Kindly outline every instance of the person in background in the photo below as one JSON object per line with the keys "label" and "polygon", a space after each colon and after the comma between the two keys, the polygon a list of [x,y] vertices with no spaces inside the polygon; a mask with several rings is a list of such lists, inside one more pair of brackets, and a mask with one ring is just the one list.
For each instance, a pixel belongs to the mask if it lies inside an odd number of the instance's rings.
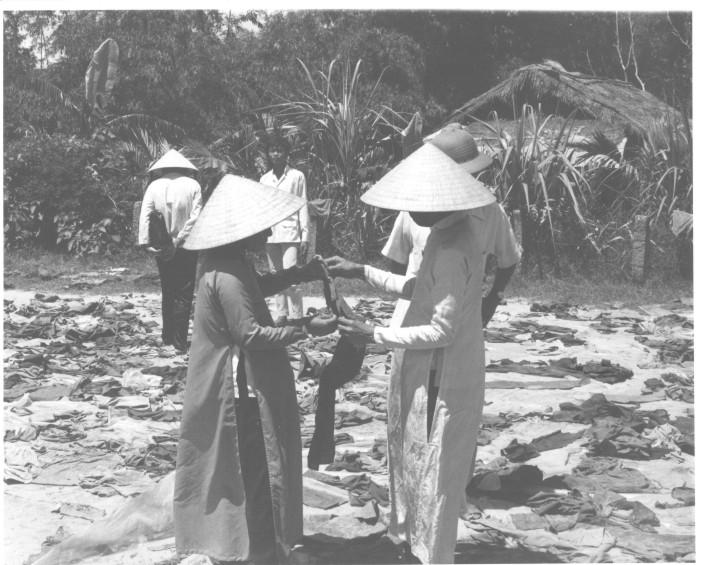
{"label": "person in background", "polygon": [[202,554],[218,562],[241,562],[270,565],[288,562],[292,548],[303,535],[302,490],[302,451],[296,390],[286,346],[313,335],[325,335],[336,330],[336,318],[304,318],[288,321],[288,325],[275,327],[265,298],[295,283],[320,279],[325,275],[321,260],[314,260],[306,265],[264,275],[257,274],[247,253],[262,250],[274,224],[296,212],[305,203],[301,198],[241,177],[226,174],[211,194],[184,247],[200,251],[203,258],[202,274],[198,289],[177,456],[174,496],[174,516],[176,547],[179,554]]}
{"label": "person in background", "polygon": [[[411,277],[416,275],[419,269],[430,228],[417,225],[407,212],[401,211],[397,215],[391,232],[381,252],[385,256],[391,260],[391,272]],[[497,239],[495,248],[488,251],[497,259],[497,270],[491,290],[483,300],[482,313],[483,326],[487,326],[503,296],[503,292],[513,274],[519,255],[519,247],[508,218],[501,206],[495,202],[493,214],[501,227],[500,231],[501,237]],[[423,142],[432,144],[454,160],[469,174],[476,175],[490,167],[492,163],[491,157],[479,151],[475,140],[465,127],[457,123],[451,123],[426,138]],[[409,302],[399,297],[392,319],[401,324]]]}
{"label": "person in background", "polygon": [[[149,169],[149,173],[157,177],[149,183],[143,198],[139,224],[138,244],[155,256],[162,290],[162,339],[164,345],[171,345],[180,352],[186,352],[189,321],[193,297],[197,256],[195,252],[184,249],[183,245],[197,218],[201,208],[201,186],[192,176],[198,169],[177,151],[172,149],[165,154]],[[149,230],[150,212],[160,212],[173,245],[162,249],[153,248],[149,240]]]}
{"label": "person in background", "polygon": [[[381,208],[407,211],[415,223],[430,230],[417,274],[413,276],[398,275],[336,257],[326,259],[330,275],[362,279],[374,286],[410,300],[401,321],[395,318],[388,328],[341,317],[338,321],[340,332],[358,343],[379,343],[394,348],[388,395],[388,452],[391,507],[390,534],[408,544],[413,554],[424,563],[453,563],[459,517],[465,501],[464,491],[470,477],[483,407],[485,372],[485,354],[483,337],[482,290],[487,254],[511,240],[493,194],[440,148],[429,142],[409,156],[362,196],[362,201]],[[518,263],[519,250],[513,246],[511,264]]]}
{"label": "person in background", "polygon": [[[272,227],[272,234],[266,243],[266,251],[271,271],[275,272],[292,267],[303,261],[307,254],[309,223],[307,201],[305,206]],[[260,182],[265,185],[273,187],[307,200],[305,176],[302,172],[289,166],[288,161],[290,146],[287,140],[278,134],[267,139],[267,152],[272,169],[261,177]],[[276,296],[275,300],[276,310],[276,324],[285,325],[287,317],[300,318],[303,313],[302,295],[296,287],[292,286]]]}

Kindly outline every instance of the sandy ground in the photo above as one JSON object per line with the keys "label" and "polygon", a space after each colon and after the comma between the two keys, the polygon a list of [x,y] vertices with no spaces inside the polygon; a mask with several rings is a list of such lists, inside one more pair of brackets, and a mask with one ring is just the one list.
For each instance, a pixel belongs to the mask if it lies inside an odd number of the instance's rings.
{"label": "sandy ground", "polygon": [[[655,349],[640,344],[622,327],[609,334],[599,333],[591,324],[604,311],[614,317],[642,319],[654,338],[693,337],[692,328],[655,325],[654,320],[673,313],[693,321],[692,304],[649,305],[630,311],[615,306],[580,308],[577,321],[531,312],[529,303],[512,299],[497,312],[490,329],[502,329],[516,319],[571,328],[586,344],[566,347],[560,340],[540,341],[521,335],[515,343],[486,343],[487,364],[505,359],[539,361],[575,356],[579,363],[607,359],[633,371],[633,377],[615,385],[592,380],[570,389],[522,388],[526,380],[547,386],[559,379],[514,373],[488,373],[484,415],[513,415],[510,425],[477,451],[477,470],[490,468],[502,459],[501,451],[514,440],[526,442],[554,431],[577,432],[588,427],[577,423],[552,422],[548,419],[564,401],[579,404],[598,392],[615,402],[648,410],[665,409],[671,419],[693,415],[693,404],[673,399],[665,394],[644,394],[645,381],[671,371],[683,378],[693,376],[692,362],[666,363],[660,360]],[[155,564],[178,563],[170,526],[169,498],[155,494],[155,480],[144,476],[123,491],[123,495],[97,496],[76,484],[76,476],[100,469],[119,469],[119,457],[104,456],[91,461],[77,459],[73,464],[67,455],[66,463],[73,473],[64,485],[41,483],[41,474],[31,483],[4,484],[4,563],[19,565],[41,552],[47,538],[99,531],[103,523],[104,542],[87,551],[81,564]],[[538,529],[518,530],[512,516],[531,512],[530,508],[487,496],[471,498],[476,507],[471,520],[460,520],[457,562],[587,561],[595,556],[606,561],[644,561],[632,548],[632,542],[618,542],[607,527],[578,524],[575,528],[558,533]],[[327,510],[304,506],[306,541],[296,554],[299,562],[402,562],[398,551],[384,535],[389,508],[375,505],[359,508],[346,502]],[[640,502],[652,510],[657,502],[675,503],[670,491],[679,486],[695,487],[694,457],[675,449],[663,457],[650,460],[622,459],[627,467],[640,470],[652,483],[648,492],[621,493],[627,500]],[[154,435],[178,429],[178,422],[154,422],[115,416],[113,420],[96,426],[95,437],[128,439],[135,445],[148,445]],[[369,393],[384,396],[388,379],[383,356],[370,356],[363,375],[339,392],[337,410],[359,408],[358,396]],[[545,476],[567,474],[586,457],[588,449],[585,437],[565,446],[544,452],[524,463],[538,467]],[[655,510],[660,524],[641,536],[676,536],[676,544],[695,534],[693,505]],[[385,420],[379,413],[368,422],[336,430],[350,433],[354,442],[337,446],[338,452],[368,452],[377,440],[385,438]],[[154,293],[128,296],[141,318],[159,323],[160,297]],[[143,356],[144,366],[174,362],[157,346],[134,352]],[[5,291],[5,303],[18,307],[31,301],[34,292]],[[4,358],[6,371],[22,352],[22,342],[8,345],[6,336]],[[131,496],[141,492],[151,493],[151,507],[143,507],[143,516]],[[385,466],[365,472],[380,485],[388,484]],[[80,557],[83,550],[45,559],[41,563],[70,563],[69,557]],[[126,509],[134,526],[130,532],[125,519],[109,521],[111,513]],[[27,407],[34,416],[49,407],[37,402]],[[305,298],[305,306],[322,306],[321,298]],[[89,420],[98,408],[81,402]],[[359,526],[337,539],[346,522]],[[5,402],[6,426],[14,405]],[[516,385],[499,389],[490,385],[507,381]],[[72,513],[65,504],[85,505]],[[314,414],[307,415],[304,425],[314,422]],[[208,563],[191,557],[186,563]],[[343,477],[350,473],[335,470],[334,475]],[[67,444],[56,444],[56,449],[67,449]],[[126,300],[124,295],[107,299]],[[18,441],[14,445],[33,443]]]}

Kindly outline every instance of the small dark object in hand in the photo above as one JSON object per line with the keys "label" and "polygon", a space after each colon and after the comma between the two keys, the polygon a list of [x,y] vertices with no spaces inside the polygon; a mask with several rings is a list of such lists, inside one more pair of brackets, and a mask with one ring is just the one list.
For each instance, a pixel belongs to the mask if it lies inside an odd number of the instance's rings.
{"label": "small dark object in hand", "polygon": [[149,212],[148,223],[149,223],[148,230],[149,245],[157,250],[166,251],[173,247],[173,241],[167,229],[164,217],[161,212],[155,211]]}

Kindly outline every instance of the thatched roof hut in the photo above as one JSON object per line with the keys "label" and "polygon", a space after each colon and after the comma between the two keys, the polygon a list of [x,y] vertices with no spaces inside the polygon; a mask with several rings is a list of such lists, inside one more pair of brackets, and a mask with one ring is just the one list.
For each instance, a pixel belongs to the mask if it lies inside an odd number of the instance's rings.
{"label": "thatched roof hut", "polygon": [[543,113],[601,123],[604,130],[615,129],[621,132],[629,126],[643,133],[656,133],[666,123],[682,123],[682,115],[676,110],[651,94],[623,81],[566,71],[560,64],[552,61],[545,61],[544,63],[525,66],[513,72],[510,77],[483,94],[470,100],[452,114],[448,120],[466,123],[476,119],[486,120],[493,111],[502,119],[512,120],[519,116],[523,105],[528,104],[536,108],[540,106]]}

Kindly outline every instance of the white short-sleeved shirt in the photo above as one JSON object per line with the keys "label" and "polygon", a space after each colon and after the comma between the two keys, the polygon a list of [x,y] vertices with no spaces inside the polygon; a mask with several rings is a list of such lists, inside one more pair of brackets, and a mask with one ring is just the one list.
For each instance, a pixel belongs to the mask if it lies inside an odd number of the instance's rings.
{"label": "white short-sleeved shirt", "polygon": [[[309,218],[307,206],[303,206],[301,209],[272,227],[272,235],[268,238],[268,243],[308,242]],[[263,175],[260,180],[261,184],[274,187],[307,200],[305,175],[297,169],[286,166],[282,175],[279,179],[272,170]]]}
{"label": "white short-sleeved shirt", "polygon": [[[414,222],[407,211],[398,214],[387,242],[382,251],[383,255],[401,264],[407,264],[406,276],[411,277],[418,273],[427,239],[432,228],[421,227]],[[495,235],[488,240],[486,253],[496,255],[498,268],[507,268],[517,263],[520,259],[521,253],[508,218],[502,207],[497,203],[493,203],[478,209],[485,220],[484,229]],[[391,321],[391,326],[399,327],[403,320],[408,306],[408,300],[399,299]]]}
{"label": "white short-sleeved shirt", "polygon": [[426,242],[431,230],[429,227],[422,227],[415,223],[407,212],[403,211],[398,213],[391,232],[387,241],[382,251],[383,255],[396,262],[407,265],[406,275],[411,276],[417,274],[422,260],[422,256]]}
{"label": "white short-sleeved shirt", "polygon": [[179,173],[169,173],[149,184],[143,198],[140,216],[138,240],[138,245],[146,245],[150,242],[148,233],[149,227],[149,213],[154,210],[162,213],[167,228],[172,238],[178,237],[183,242],[190,232],[200,212],[202,204],[200,184],[194,179]]}

